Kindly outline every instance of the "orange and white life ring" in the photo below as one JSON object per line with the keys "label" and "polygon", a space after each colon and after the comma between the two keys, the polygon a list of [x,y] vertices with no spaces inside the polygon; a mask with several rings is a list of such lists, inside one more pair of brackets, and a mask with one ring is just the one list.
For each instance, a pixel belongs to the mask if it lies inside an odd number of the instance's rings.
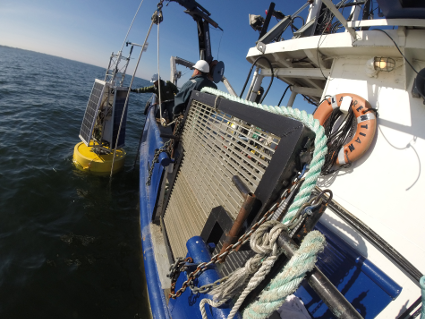
{"label": "orange and white life ring", "polygon": [[314,118],[319,120],[320,124],[323,125],[329,117],[334,109],[338,108],[345,109],[347,112],[349,107],[352,109],[357,120],[357,128],[354,137],[340,149],[337,157],[336,164],[343,165],[354,161],[360,158],[369,148],[376,133],[377,123],[375,114],[369,102],[356,94],[342,93],[331,97],[330,99],[327,99],[320,104],[314,115]]}

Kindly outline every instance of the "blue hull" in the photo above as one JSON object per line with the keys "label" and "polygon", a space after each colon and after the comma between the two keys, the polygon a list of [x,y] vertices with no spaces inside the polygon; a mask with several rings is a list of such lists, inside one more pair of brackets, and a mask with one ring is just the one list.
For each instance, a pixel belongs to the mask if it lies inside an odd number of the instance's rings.
{"label": "blue hull", "polygon": [[[185,290],[181,297],[175,300],[170,300],[168,306],[165,295],[161,286],[157,264],[154,253],[155,248],[153,244],[151,230],[151,225],[162,179],[165,169],[160,163],[155,163],[151,179],[150,185],[146,185],[149,175],[149,170],[156,150],[160,148],[164,145],[164,141],[160,135],[160,130],[155,119],[155,108],[151,107],[146,120],[139,152],[140,156],[140,173],[139,177],[140,199],[140,212],[141,232],[145,273],[147,282],[152,315],[156,319],[181,318],[183,319],[189,317],[202,319],[201,315],[199,311],[199,304],[202,299],[211,297],[205,294],[193,295],[190,289]],[[200,237],[196,236],[188,240],[188,254],[193,258],[194,262],[198,263],[210,260],[211,256],[207,248]],[[218,308],[213,308],[207,305],[207,314],[209,318],[226,318],[230,312],[232,306],[229,302]],[[220,277],[214,266],[210,268],[198,277],[198,283],[202,285],[211,283],[219,279]],[[177,287],[181,287],[182,283],[186,280],[186,275],[183,271],[180,275],[177,281]],[[168,164],[167,160],[159,161]],[[241,317],[237,314],[236,319]]]}
{"label": "blue hull", "polygon": [[150,226],[156,202],[164,167],[155,163],[150,185],[146,185],[148,178],[150,165],[156,149],[161,147],[163,143],[158,127],[155,121],[154,110],[152,107],[147,118],[139,151],[140,157],[140,184],[139,188],[140,196],[140,214],[141,230],[143,254],[146,280],[148,285],[149,299],[151,307],[151,311],[154,318],[163,319],[171,318],[169,312],[164,294],[162,290],[157,267],[154,256],[154,250],[150,228]]}

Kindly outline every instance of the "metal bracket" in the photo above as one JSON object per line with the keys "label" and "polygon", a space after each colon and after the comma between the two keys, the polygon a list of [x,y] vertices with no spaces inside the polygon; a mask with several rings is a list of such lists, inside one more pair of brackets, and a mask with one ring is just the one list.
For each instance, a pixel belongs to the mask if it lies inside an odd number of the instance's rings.
{"label": "metal bracket", "polygon": [[257,47],[258,50],[264,54],[266,50],[266,45],[264,43],[260,42],[258,42],[256,47]]}

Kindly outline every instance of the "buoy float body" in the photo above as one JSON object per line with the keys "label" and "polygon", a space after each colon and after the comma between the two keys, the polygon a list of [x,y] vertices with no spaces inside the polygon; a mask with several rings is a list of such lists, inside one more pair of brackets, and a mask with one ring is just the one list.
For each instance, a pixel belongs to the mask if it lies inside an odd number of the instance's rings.
{"label": "buoy float body", "polygon": [[[74,165],[80,170],[91,173],[97,175],[109,175],[111,171],[113,159],[113,153],[107,154],[97,154],[93,151],[92,142],[90,142],[90,146],[86,146],[83,142],[79,142],[81,143],[76,144],[74,148],[73,161]],[[115,157],[113,173],[114,174],[121,170],[124,165],[124,161],[126,154],[125,149],[117,149]]]}

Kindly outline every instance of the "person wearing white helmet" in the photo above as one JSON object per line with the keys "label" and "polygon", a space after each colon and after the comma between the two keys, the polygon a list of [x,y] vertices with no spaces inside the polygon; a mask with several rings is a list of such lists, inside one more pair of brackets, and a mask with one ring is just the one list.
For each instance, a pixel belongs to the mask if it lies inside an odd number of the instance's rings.
{"label": "person wearing white helmet", "polygon": [[200,90],[205,87],[217,88],[214,82],[211,81],[208,76],[210,69],[209,64],[203,60],[198,60],[194,66],[193,64],[194,71],[191,78],[182,86],[179,92],[175,97],[174,102],[174,106],[173,110],[174,116],[182,113],[186,110],[191,94],[193,90]]}
{"label": "person wearing white helmet", "polygon": [[[131,89],[131,92],[140,93],[154,93],[159,97],[158,83],[160,83],[161,102],[165,103],[163,110],[168,109],[169,117],[171,116],[173,103],[171,103],[174,99],[175,94],[177,94],[178,90],[176,86],[170,81],[165,82],[157,75],[159,74],[154,74],[150,80],[155,84],[148,87],[144,87],[135,89]],[[147,112],[147,109],[145,109],[145,116]]]}

